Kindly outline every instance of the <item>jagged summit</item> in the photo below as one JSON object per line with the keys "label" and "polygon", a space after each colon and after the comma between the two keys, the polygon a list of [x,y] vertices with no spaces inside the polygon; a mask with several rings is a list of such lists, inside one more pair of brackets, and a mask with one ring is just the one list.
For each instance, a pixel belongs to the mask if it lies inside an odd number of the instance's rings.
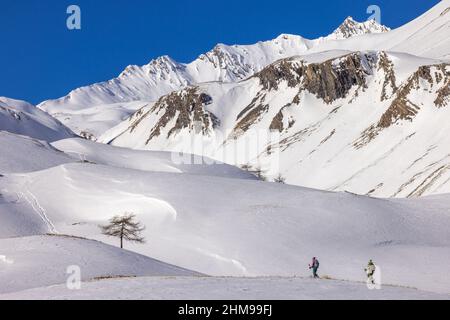
{"label": "jagged summit", "polygon": [[283,33],[278,36],[278,37],[274,39],[274,41],[279,40],[304,40],[303,36],[292,34]]}
{"label": "jagged summit", "polygon": [[151,60],[148,64],[143,66],[133,65],[129,65],[119,76],[119,78],[123,77],[132,76],[137,73],[144,71],[150,72],[156,68],[164,69],[177,68],[181,65],[169,56],[168,55],[164,55]]}
{"label": "jagged summit", "polygon": [[344,21],[333,33],[325,38],[329,39],[333,39],[338,40],[347,39],[354,36],[366,34],[381,33],[387,32],[391,30],[391,29],[385,26],[380,24],[374,19],[369,20],[364,22],[359,22],[353,19],[353,17],[349,16]]}

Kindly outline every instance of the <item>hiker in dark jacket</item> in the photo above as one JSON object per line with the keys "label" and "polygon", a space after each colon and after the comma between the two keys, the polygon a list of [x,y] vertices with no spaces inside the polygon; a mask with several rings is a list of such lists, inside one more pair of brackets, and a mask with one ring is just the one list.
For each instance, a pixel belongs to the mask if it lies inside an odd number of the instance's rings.
{"label": "hiker in dark jacket", "polygon": [[312,262],[309,266],[309,269],[312,269],[313,273],[313,277],[315,278],[319,278],[318,273],[317,275],[317,271],[319,267],[319,262],[317,258],[315,257],[313,257]]}

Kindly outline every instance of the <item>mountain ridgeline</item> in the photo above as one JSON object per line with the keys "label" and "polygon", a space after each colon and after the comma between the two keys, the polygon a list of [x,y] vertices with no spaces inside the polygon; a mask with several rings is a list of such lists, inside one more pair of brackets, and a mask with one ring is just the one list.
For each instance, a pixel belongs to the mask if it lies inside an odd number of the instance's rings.
{"label": "mountain ridgeline", "polygon": [[[43,102],[39,107],[54,115],[74,131],[101,142],[129,148],[198,153],[239,166],[260,167],[275,155],[280,161],[264,168],[264,175],[270,181],[281,175],[287,183],[334,191],[347,191],[381,197],[411,197],[450,191],[450,158],[445,146],[449,145],[450,130],[444,121],[449,118],[450,82],[450,41],[447,36],[450,25],[450,0],[445,0],[415,20],[393,31],[373,20],[361,23],[349,18],[329,36],[311,40],[298,36],[283,34],[273,40],[250,45],[219,45],[189,64],[179,63],[166,56],[157,59],[142,67],[130,66],[116,79],[75,90],[61,99]],[[253,132],[277,132],[279,140],[263,139],[253,146],[254,154],[242,158],[240,154]],[[99,127],[96,114],[112,116]],[[202,145],[192,143],[192,139],[201,139]]]}

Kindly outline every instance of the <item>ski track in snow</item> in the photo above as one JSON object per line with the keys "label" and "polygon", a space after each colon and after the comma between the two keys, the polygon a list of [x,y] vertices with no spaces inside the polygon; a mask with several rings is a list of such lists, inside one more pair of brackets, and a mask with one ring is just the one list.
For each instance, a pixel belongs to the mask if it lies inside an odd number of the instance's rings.
{"label": "ski track in snow", "polygon": [[45,210],[39,203],[37,199],[33,194],[31,191],[27,190],[28,191],[17,193],[18,198],[21,198],[25,200],[33,209],[40,217],[45,224],[47,225],[49,232],[50,233],[56,234],[58,233],[54,225],[48,217]]}

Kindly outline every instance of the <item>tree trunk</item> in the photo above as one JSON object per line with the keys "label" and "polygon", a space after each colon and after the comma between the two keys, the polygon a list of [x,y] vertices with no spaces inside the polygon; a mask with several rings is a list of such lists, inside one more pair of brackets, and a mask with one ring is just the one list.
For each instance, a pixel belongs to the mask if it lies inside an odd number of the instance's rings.
{"label": "tree trunk", "polygon": [[123,239],[124,231],[124,227],[122,224],[121,228],[120,241],[120,246],[122,250],[123,248]]}

